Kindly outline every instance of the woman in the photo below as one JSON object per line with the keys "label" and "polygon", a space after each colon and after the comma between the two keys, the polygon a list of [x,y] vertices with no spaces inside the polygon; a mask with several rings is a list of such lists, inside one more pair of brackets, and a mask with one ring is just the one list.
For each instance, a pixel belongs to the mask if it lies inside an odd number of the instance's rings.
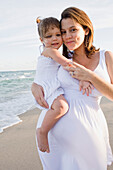
{"label": "woman", "polygon": [[[101,51],[97,50],[93,45],[93,27],[91,22],[89,18],[83,11],[75,7],[71,7],[66,9],[62,12],[61,19],[61,28],[62,36],[64,44],[64,50],[63,52],[66,57],[68,54],[68,50],[75,51],[72,60],[71,59],[73,66],[70,68],[66,67],[65,69],[61,66],[58,72],[58,78],[65,93],[64,97],[65,97],[69,104],[69,110],[66,115],[62,117],[52,129],[48,135],[50,146],[50,153],[44,153],[39,151],[40,156],[44,170],[107,170],[107,165],[110,165],[113,161],[111,149],[109,143],[109,138],[107,126],[105,118],[102,111],[100,107],[100,100],[103,95],[113,100],[113,70],[112,66],[113,62],[113,54],[110,52]],[[42,87],[32,84],[32,91],[38,103],[42,106],[49,107],[43,97],[44,96]],[[95,88],[89,96],[83,95],[79,90],[79,80],[84,80],[89,81],[93,84]],[[40,127],[42,121],[45,113],[43,111],[39,118],[37,127]],[[73,79],[73,77],[76,78],[78,79]],[[75,62],[79,64],[75,64]]]}

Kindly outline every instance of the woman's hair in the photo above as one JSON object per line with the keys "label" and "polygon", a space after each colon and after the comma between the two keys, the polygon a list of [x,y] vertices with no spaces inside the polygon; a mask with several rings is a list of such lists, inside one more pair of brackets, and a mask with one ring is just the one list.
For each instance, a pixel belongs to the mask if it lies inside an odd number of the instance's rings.
{"label": "woman's hair", "polygon": [[39,35],[42,39],[46,36],[45,35],[50,28],[58,27],[56,28],[60,29],[60,23],[58,19],[51,17],[45,18],[41,20],[40,21],[39,16],[36,20],[36,22],[38,26],[38,31]]}
{"label": "woman's hair", "polygon": [[[88,35],[86,35],[84,40],[85,50],[87,57],[90,58],[90,56],[94,53],[96,52],[94,51],[99,51],[99,49],[96,49],[93,45],[93,38],[94,32],[92,23],[87,14],[83,11],[75,7],[70,7],[66,9],[62,12],[61,17],[61,19],[60,24],[62,20],[65,19],[70,18],[74,20],[82,26],[84,30],[88,28],[89,30],[89,31]],[[63,56],[64,54],[67,58],[68,56],[68,52],[67,48],[63,43]]]}

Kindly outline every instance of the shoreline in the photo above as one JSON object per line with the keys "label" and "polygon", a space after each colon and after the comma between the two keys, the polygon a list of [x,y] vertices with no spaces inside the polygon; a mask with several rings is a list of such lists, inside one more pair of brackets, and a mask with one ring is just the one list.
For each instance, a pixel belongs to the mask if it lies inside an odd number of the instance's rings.
{"label": "shoreline", "polygon": [[13,123],[6,126],[0,128],[1,132],[0,130],[0,134],[5,132],[4,131],[4,130],[18,124],[22,122],[21,115],[26,113],[27,112],[31,111],[36,108],[35,105],[30,106],[27,110],[26,110],[21,113],[18,113],[16,116],[18,120]]}
{"label": "shoreline", "polygon": [[[29,110],[24,113],[20,114],[19,117],[22,121],[22,122],[7,128],[1,133],[0,134],[0,170],[9,170],[7,169],[14,170],[32,170],[42,170],[42,168],[41,163],[39,158],[38,153],[36,146],[35,137],[35,131],[37,122],[40,112],[40,110],[36,108],[31,109],[33,110]],[[110,101],[105,98],[103,98],[101,103],[101,107],[105,115],[108,125],[110,137],[110,142],[112,150],[113,152],[113,102]],[[113,163],[112,166],[109,167],[108,170],[112,170],[113,168]]]}
{"label": "shoreline", "polygon": [[18,116],[23,121],[19,123],[8,128],[4,129],[3,133],[0,133],[0,170],[24,170],[42,170],[42,168],[41,163],[39,158],[38,153],[36,146],[35,137],[35,131],[37,122],[40,112],[40,110],[36,108],[35,109],[26,111],[26,112]]}

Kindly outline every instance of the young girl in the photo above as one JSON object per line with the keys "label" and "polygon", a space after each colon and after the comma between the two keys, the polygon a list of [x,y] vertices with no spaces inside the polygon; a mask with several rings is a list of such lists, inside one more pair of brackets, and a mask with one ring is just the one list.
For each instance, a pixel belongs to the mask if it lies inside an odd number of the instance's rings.
{"label": "young girl", "polygon": [[[61,55],[59,51],[57,50],[61,47],[62,43],[62,39],[60,29],[60,25],[59,21],[55,18],[50,17],[42,20],[37,19],[39,36],[44,48],[42,54],[41,52],[41,56],[38,57],[38,62],[36,71],[36,75],[34,81],[35,83],[40,85],[43,87],[45,100],[49,103],[49,107],[47,110],[46,114],[44,115],[44,119],[42,123],[41,121],[40,128],[37,129],[37,139],[39,150],[43,152],[50,152],[48,141],[48,133],[50,130],[56,123],[61,117],[65,115],[69,108],[68,104],[66,100],[63,95],[64,93],[63,89],[60,86],[60,82],[58,82],[57,78],[57,69],[58,71],[60,65],[65,66],[69,66],[70,64],[70,60]],[[87,96],[90,93],[93,88],[93,86],[88,82],[81,81],[80,84],[80,89],[83,88],[83,95],[86,91]],[[46,109],[42,107],[41,107],[37,102],[36,106],[41,109]],[[57,87],[56,86],[57,83]]]}

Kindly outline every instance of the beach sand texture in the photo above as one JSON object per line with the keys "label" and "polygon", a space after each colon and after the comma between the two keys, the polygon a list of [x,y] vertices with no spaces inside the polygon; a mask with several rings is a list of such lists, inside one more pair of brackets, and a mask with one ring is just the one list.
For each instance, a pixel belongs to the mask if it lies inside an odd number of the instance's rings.
{"label": "beach sand texture", "polygon": [[[34,109],[29,111],[19,116],[23,121],[23,122],[8,128],[4,130],[4,132],[0,134],[0,170],[42,170],[42,168],[41,163],[39,159],[38,154],[36,147],[35,138],[35,131],[36,125],[40,111],[39,109]],[[113,102],[110,101],[105,98],[103,98],[101,105],[108,123],[109,130],[110,136],[110,141],[112,149],[113,149]],[[109,167],[108,170],[113,170],[113,165]]]}

